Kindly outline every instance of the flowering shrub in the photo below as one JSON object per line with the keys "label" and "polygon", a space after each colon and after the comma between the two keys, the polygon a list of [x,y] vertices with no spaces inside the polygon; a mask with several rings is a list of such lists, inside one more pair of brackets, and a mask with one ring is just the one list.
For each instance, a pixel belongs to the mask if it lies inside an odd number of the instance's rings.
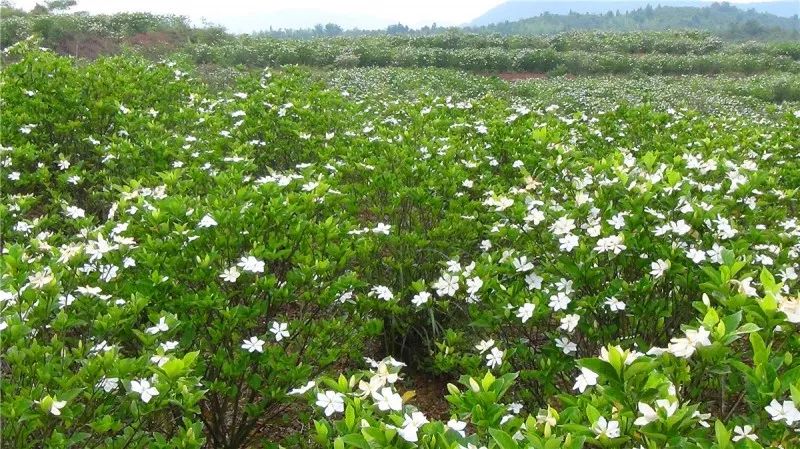
{"label": "flowering shrub", "polygon": [[[797,447],[800,397],[797,326],[800,308],[796,293],[800,230],[796,216],[800,114],[788,104],[753,118],[621,104],[604,111],[566,111],[557,105],[538,107],[545,99],[510,98],[496,82],[446,96],[441,85],[416,95],[359,89],[359,80],[320,82],[298,69],[241,76],[230,90],[211,91],[180,63],[116,57],[79,65],[37,47],[31,40],[9,48],[2,74],[2,206],[2,280],[0,310],[3,441],[14,447],[250,447],[268,445],[340,447],[534,448],[625,447],[726,448]],[[449,416],[441,420],[416,399],[411,387],[431,374],[462,384],[448,387]],[[399,360],[409,363],[414,379],[404,379]],[[299,427],[314,416],[314,436]],[[391,72],[374,72],[397,88]],[[355,372],[350,377],[328,377],[339,371]]]}

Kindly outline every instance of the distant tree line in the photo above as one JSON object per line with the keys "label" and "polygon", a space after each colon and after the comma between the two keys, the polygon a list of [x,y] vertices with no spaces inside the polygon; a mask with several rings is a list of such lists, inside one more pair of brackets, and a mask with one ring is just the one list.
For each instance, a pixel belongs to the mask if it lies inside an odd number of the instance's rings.
{"label": "distant tree line", "polygon": [[351,29],[346,31],[336,24],[317,25],[307,29],[271,29],[253,34],[264,37],[306,39],[343,36],[414,35],[423,36],[462,30],[477,34],[494,33],[505,35],[551,35],[564,32],[589,30],[608,31],[681,30],[691,29],[709,31],[727,40],[800,40],[800,20],[797,15],[793,17],[781,17],[766,13],[759,13],[752,9],[744,10],[727,2],[722,2],[703,7],[693,7],[649,6],[624,12],[610,10],[605,13],[581,13],[573,12],[563,15],[547,13],[527,19],[476,27],[442,27],[435,24],[414,29],[400,23],[391,25],[384,29],[374,30]]}

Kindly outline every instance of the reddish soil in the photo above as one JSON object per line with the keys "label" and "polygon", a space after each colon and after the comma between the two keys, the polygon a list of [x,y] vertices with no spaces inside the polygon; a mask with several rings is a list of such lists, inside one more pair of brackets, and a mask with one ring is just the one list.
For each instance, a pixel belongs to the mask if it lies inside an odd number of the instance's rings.
{"label": "reddish soil", "polygon": [[117,53],[120,47],[114,40],[105,38],[90,34],[74,34],[66,37],[59,41],[53,49],[57,53],[65,55],[71,55],[79,58],[94,59],[100,56],[108,55]]}
{"label": "reddish soil", "polygon": [[450,405],[445,398],[448,393],[446,386],[448,382],[446,379],[434,377],[424,373],[418,373],[406,372],[404,376],[404,388],[401,388],[400,394],[412,389],[416,395],[409,402],[414,405],[430,419],[438,419],[446,421],[450,418]]}
{"label": "reddish soil", "polygon": [[[542,72],[479,72],[476,74],[484,76],[490,77],[494,76],[509,82],[519,81],[533,79],[545,79],[549,78],[549,74]],[[565,78],[570,79],[574,79],[575,75],[565,75]]]}
{"label": "reddish soil", "polygon": [[138,48],[146,53],[157,54],[162,54],[174,49],[178,46],[180,38],[176,33],[166,32],[150,32],[138,34],[121,40],[108,37],[103,37],[88,33],[70,33],[65,36],[52,49],[59,54],[68,55],[91,60],[99,57],[118,54],[125,45]]}
{"label": "reddish soil", "polygon": [[513,81],[531,79],[543,79],[548,77],[547,73],[535,72],[502,72],[495,75],[504,80],[509,81]]}

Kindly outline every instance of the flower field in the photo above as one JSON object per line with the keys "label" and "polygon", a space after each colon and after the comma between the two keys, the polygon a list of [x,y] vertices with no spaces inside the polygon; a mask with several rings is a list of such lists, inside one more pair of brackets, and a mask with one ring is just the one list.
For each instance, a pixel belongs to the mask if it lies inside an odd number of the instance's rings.
{"label": "flower field", "polygon": [[[426,448],[435,449],[668,448],[800,448],[800,300],[797,289],[800,266],[800,104],[763,105],[759,79],[737,98],[734,79],[710,94],[707,112],[668,102],[692,80],[677,82],[655,101],[589,101],[538,79],[516,84],[444,72],[353,69],[322,76],[292,67],[240,76],[223,90],[210,89],[190,64],[169,60],[153,62],[131,54],[81,63],[23,41],[7,49],[2,73],[0,141],[1,190],[0,367],[2,442],[13,448]],[[434,399],[415,394],[426,382],[446,385]],[[443,413],[425,407],[436,401],[449,409]],[[796,77],[783,75],[775,82],[790,85]]]}

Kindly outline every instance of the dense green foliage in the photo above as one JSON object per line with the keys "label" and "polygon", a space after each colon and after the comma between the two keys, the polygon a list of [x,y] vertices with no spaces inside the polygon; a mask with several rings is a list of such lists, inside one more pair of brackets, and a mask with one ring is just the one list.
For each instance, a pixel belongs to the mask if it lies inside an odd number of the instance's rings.
{"label": "dense green foliage", "polygon": [[294,64],[321,67],[443,67],[474,71],[540,72],[581,75],[637,73],[651,75],[737,73],[747,74],[774,71],[800,73],[800,42],[727,44],[706,33],[682,33],[576,33],[546,37],[508,37],[461,34],[451,34],[423,37],[390,36],[307,40],[286,40],[246,37],[211,45],[203,44],[187,46],[185,51],[193,61],[200,64],[239,65],[258,67]]}
{"label": "dense green foliage", "polygon": [[[334,24],[320,25],[310,34],[282,31],[277,35],[299,37],[295,39],[277,39],[269,33],[235,36],[218,27],[191,28],[186,18],[139,13],[108,15],[25,13],[8,11],[0,29],[0,47],[6,47],[36,34],[44,45],[62,54],[91,58],[132,49],[158,59],[179,53],[196,64],[230,67],[240,65],[258,68],[295,64],[313,67],[436,67],[475,71],[526,72],[585,75],[614,74],[637,74],[652,75],[785,72],[800,73],[800,38],[798,20],[764,15],[755,15],[762,22],[774,19],[782,21],[781,33],[772,33],[754,18],[740,25],[740,20],[750,14],[728,5],[715,5],[693,15],[682,9],[669,15],[684,18],[673,26],[656,27],[661,30],[673,28],[684,31],[634,31],[651,27],[614,25],[591,27],[559,25],[559,20],[572,20],[570,16],[550,16],[533,20],[545,21],[551,28],[539,29],[525,21],[471,30],[436,28],[417,33],[399,24],[377,33],[346,32]],[[733,27],[746,27],[754,19],[758,30],[737,37],[756,40],[744,42],[730,42],[731,34],[705,25],[706,21]],[[691,31],[697,17],[703,17],[702,28],[713,31]],[[614,31],[572,32],[576,29],[597,29]],[[624,20],[640,23],[635,12]],[[576,15],[583,20],[593,16]],[[662,14],[659,7],[654,14]]]}
{"label": "dense green foliage", "polygon": [[[800,243],[798,216],[800,107],[760,93],[761,86],[794,82],[797,75],[765,75],[737,82],[731,77],[707,97],[708,113],[669,105],[669,94],[701,79],[617,80],[620,92],[666,91],[659,97],[582,102],[579,89],[555,95],[567,78],[514,84],[447,70],[354,69],[316,75],[294,68],[245,74],[221,91],[211,91],[187,64],[124,55],[79,64],[25,41],[8,49],[0,83],[1,240],[0,318],[3,444],[21,448],[357,447],[362,448],[657,448],[750,449],[797,446],[800,417],[800,300],[797,295]],[[397,359],[410,364],[419,384],[432,375],[463,384],[447,386],[450,411],[439,417],[416,399]],[[726,109],[725,94],[760,113]],[[586,90],[606,82],[584,79]]]}

